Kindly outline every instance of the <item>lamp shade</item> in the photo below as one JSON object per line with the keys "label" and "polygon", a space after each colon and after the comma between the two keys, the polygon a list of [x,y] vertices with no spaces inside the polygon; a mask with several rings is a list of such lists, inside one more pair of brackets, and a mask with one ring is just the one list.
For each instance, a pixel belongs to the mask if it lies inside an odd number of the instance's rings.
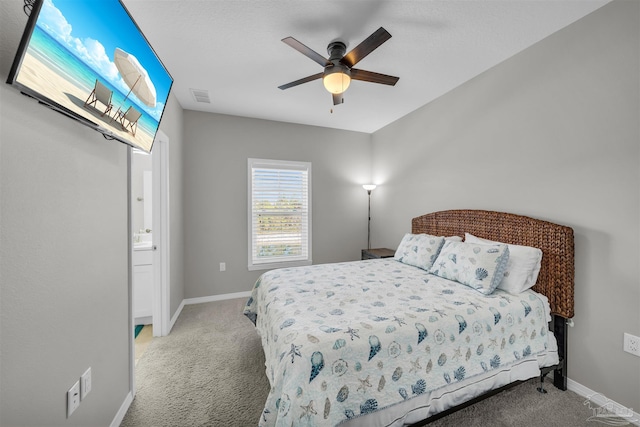
{"label": "lamp shade", "polygon": [[349,70],[345,67],[335,65],[337,66],[329,67],[325,71],[323,77],[323,83],[326,90],[333,94],[338,94],[342,93],[347,90],[350,84],[351,79]]}
{"label": "lamp shade", "polygon": [[366,191],[371,191],[375,189],[376,187],[376,185],[374,184],[366,184],[362,186]]}

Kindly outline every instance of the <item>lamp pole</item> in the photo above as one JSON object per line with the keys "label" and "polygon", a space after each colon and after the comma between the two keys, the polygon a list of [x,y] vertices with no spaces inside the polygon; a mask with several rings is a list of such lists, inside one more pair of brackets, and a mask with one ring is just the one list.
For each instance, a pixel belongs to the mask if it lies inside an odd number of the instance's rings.
{"label": "lamp pole", "polygon": [[371,217],[370,213],[371,209],[371,190],[367,190],[368,194],[368,244],[367,248],[370,249],[371,249],[370,238],[370,227]]}
{"label": "lamp pole", "polygon": [[371,194],[372,190],[376,188],[376,185],[372,184],[366,184],[362,187],[367,191],[368,195],[368,240],[367,249],[371,249],[370,236],[371,211]]}

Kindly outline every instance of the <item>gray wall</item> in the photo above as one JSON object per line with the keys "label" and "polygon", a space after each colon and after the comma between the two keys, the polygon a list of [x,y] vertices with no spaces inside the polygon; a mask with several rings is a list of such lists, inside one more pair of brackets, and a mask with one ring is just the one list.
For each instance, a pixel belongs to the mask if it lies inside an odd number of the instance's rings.
{"label": "gray wall", "polygon": [[634,410],[640,407],[640,359],[622,351],[623,331],[640,335],[639,239],[640,229],[639,39],[640,2],[617,0],[528,49],[433,102],[373,134],[373,180],[382,186],[375,190],[373,246],[396,247],[404,233],[410,230],[410,218],[432,211],[462,208],[496,210],[522,214],[572,226],[575,232],[576,264],[575,327],[569,330],[569,378]]}
{"label": "gray wall", "polygon": [[[124,144],[104,139],[99,133],[42,106],[5,84],[0,85],[0,426],[107,426],[112,422],[130,390],[129,259],[127,148]],[[182,109],[172,96],[161,127],[170,138],[172,245],[172,314],[183,299],[182,178]],[[0,1],[0,79],[5,82],[27,19],[22,10],[22,2]],[[92,368],[93,389],[70,418],[66,419],[66,392],[88,367]]]}
{"label": "gray wall", "polygon": [[[312,254],[314,263],[356,260],[360,258],[360,249],[366,247],[367,207],[367,196],[361,185],[370,181],[371,167],[370,134],[368,134],[190,111],[184,111],[185,137],[185,219],[185,275],[186,279],[185,298],[191,298],[246,291],[250,290],[261,271],[248,271],[247,200],[247,158],[256,158],[307,161],[312,163]],[[219,272],[219,262],[226,262],[226,272]]]}
{"label": "gray wall", "polygon": [[[42,106],[3,83],[0,87],[0,249],[1,261],[0,424],[4,426],[84,426],[109,425],[129,391],[129,332],[127,154],[126,145],[105,140],[99,133]],[[0,78],[5,81],[26,21],[21,2],[0,2]],[[66,419],[66,393],[88,367],[92,367],[93,389],[70,419]]]}
{"label": "gray wall", "polygon": [[[0,244],[1,265],[0,425],[67,426],[109,425],[129,390],[129,339],[127,193],[127,147],[105,140],[96,132],[43,107],[4,85],[0,87],[2,107],[0,114],[0,151],[1,207]],[[70,419],[66,421],[66,392],[88,367],[92,367],[93,390]]]}
{"label": "gray wall", "polygon": [[[184,112],[172,96],[160,127],[170,138],[171,278],[171,315],[175,314],[182,300],[249,290],[260,273],[247,271],[246,158],[251,157],[309,161],[313,163],[313,260],[317,263],[359,259],[359,250],[366,245],[366,194],[360,185],[372,180],[382,185],[372,195],[372,246],[396,247],[413,216],[441,209],[472,208],[510,211],[572,226],[576,234],[576,326],[570,330],[570,378],[629,407],[640,408],[639,359],[621,351],[623,331],[640,335],[639,240],[640,236],[639,31],[640,5],[632,1],[616,1],[395,123],[371,135],[188,111]],[[126,147],[35,103],[4,84],[0,87],[0,425],[109,425],[129,391],[127,176]],[[0,2],[0,79],[5,80],[26,20],[21,2]],[[65,419],[66,391],[90,365],[93,372],[93,391],[69,420]],[[227,272],[218,272],[218,262],[227,262]]]}

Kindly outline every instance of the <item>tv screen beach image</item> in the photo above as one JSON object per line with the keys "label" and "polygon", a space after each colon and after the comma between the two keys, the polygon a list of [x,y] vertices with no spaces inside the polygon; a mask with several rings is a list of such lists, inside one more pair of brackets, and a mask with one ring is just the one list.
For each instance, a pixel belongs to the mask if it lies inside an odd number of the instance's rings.
{"label": "tv screen beach image", "polygon": [[128,144],[148,152],[152,146],[172,83],[172,79],[142,34],[118,0],[83,1],[75,0],[44,0],[37,20],[16,78],[18,84],[42,95],[55,103],[95,124]]}

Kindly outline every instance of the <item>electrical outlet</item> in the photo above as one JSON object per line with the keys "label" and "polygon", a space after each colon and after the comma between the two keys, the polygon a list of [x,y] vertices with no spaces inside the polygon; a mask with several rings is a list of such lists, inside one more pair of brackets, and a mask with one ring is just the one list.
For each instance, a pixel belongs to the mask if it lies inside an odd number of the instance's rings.
{"label": "electrical outlet", "polygon": [[223,272],[226,270],[226,264],[225,262],[221,262],[220,265],[220,271]]}
{"label": "electrical outlet", "polygon": [[624,332],[624,340],[623,349],[627,352],[635,355],[640,357],[640,337],[635,336]]}
{"label": "electrical outlet", "polygon": [[76,383],[68,390],[67,395],[67,418],[70,417],[73,412],[79,407],[80,403],[80,382],[76,380]]}
{"label": "electrical outlet", "polygon": [[87,395],[91,390],[92,386],[91,370],[90,366],[81,377],[80,382],[80,396],[81,400],[84,400]]}

